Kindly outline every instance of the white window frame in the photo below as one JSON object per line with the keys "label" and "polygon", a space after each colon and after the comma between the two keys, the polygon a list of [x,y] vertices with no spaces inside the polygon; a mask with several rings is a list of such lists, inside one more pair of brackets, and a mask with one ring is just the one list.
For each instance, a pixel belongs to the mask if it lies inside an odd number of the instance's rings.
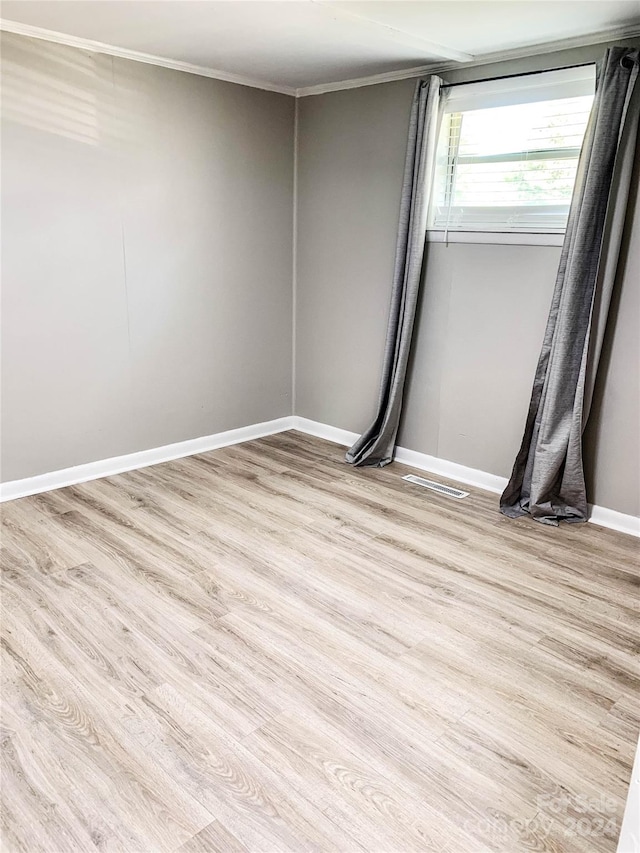
{"label": "white window frame", "polygon": [[[595,64],[588,64],[583,66],[453,86],[445,89],[442,94],[443,119],[445,114],[457,114],[474,109],[486,109],[494,107],[581,96],[593,93],[595,86]],[[486,207],[487,227],[481,230],[465,228],[451,224],[446,228],[439,224],[434,225],[433,197],[430,206],[426,239],[430,242],[465,243],[484,243],[522,245],[540,245],[561,246],[564,240],[565,228],[546,228],[535,229],[526,226],[504,229],[504,207]],[[554,159],[574,157],[580,152],[578,148],[556,150],[535,151],[537,159],[547,156]],[[486,155],[481,161],[504,161],[509,155]],[[547,213],[555,207],[560,212],[567,210],[567,205],[544,205]],[[493,230],[490,224],[491,212],[495,212],[496,226]],[[515,151],[512,156],[514,160],[520,155]],[[451,181],[456,181],[453,172]],[[510,208],[515,213],[519,212],[514,208]]]}

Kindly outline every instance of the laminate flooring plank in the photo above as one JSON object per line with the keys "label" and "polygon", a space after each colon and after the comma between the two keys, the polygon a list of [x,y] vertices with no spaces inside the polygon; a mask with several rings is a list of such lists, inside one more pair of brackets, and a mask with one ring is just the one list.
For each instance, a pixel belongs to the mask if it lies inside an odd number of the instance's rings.
{"label": "laminate flooring plank", "polygon": [[218,821],[213,821],[178,849],[180,853],[248,853],[248,849],[240,842]]}
{"label": "laminate flooring plank", "polygon": [[[66,670],[27,628],[11,625],[4,643],[5,649],[18,663],[22,671],[21,677],[13,686],[3,685],[3,715],[8,714],[19,721],[13,728],[27,745],[34,767],[42,773],[53,757],[63,773],[70,767],[82,767],[82,773],[75,772],[71,782],[77,799],[80,790],[88,812],[99,813],[106,791],[109,802],[101,811],[105,815],[115,808],[118,831],[136,831],[154,851],[172,851],[216,817],[208,812],[153,761],[132,735],[127,722],[140,718],[133,706],[110,685],[102,684],[98,695],[94,684]],[[8,797],[7,805],[11,807],[11,774],[3,776],[3,794]],[[69,807],[74,800],[60,783],[58,793],[61,803]],[[82,845],[60,846],[60,850],[83,850]],[[46,815],[44,811],[41,817],[46,827]],[[14,766],[14,774],[19,775],[19,768]]]}
{"label": "laminate flooring plank", "polygon": [[497,512],[496,497],[476,489],[460,503],[402,481],[411,468],[355,469],[343,463],[345,448],[293,431],[7,503],[2,508],[2,843],[7,853],[201,853],[256,853],[317,851],[321,853],[525,853],[614,853],[638,735],[640,584],[638,540],[592,524],[546,528],[527,519],[507,520]]}
{"label": "laminate flooring plank", "polygon": [[244,844],[252,850],[325,850],[335,843],[352,843],[334,823],[325,816],[313,801],[303,799],[294,787],[285,785],[278,768],[266,764],[224,729],[224,721],[202,710],[170,685],[162,685],[147,696],[145,701],[147,714],[151,715],[152,725],[140,730],[138,737],[155,762],[199,801]]}

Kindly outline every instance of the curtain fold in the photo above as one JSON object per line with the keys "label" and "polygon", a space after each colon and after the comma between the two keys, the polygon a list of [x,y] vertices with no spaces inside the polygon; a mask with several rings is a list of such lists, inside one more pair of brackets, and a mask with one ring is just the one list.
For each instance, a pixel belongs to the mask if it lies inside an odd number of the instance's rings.
{"label": "curtain fold", "polygon": [[638,48],[615,47],[608,50],[598,68],[595,97],[582,148],[550,312],[537,367],[523,439],[509,482],[500,500],[501,513],[513,518],[526,514],[543,523],[556,524],[560,521],[586,522],[588,512],[582,453],[582,436],[587,421],[610,301],[614,284],[628,198],[638,129],[638,91],[634,92],[640,58]]}
{"label": "curtain fold", "polygon": [[406,158],[402,192],[391,301],[384,356],[382,378],[376,415],[371,425],[346,453],[346,461],[357,466],[381,467],[392,461],[402,408],[402,401],[422,270],[429,198],[433,177],[440,110],[440,93],[442,82],[439,77],[433,76],[427,79],[418,81],[411,110]]}

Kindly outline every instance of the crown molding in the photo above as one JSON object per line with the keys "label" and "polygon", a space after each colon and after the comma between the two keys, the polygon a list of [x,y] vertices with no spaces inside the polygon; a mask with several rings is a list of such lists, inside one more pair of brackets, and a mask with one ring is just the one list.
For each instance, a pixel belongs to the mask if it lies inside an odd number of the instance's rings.
{"label": "crown molding", "polygon": [[441,62],[363,77],[299,88],[295,92],[297,98],[362,87],[417,77],[427,74],[440,74],[456,69],[480,67],[498,62],[521,59],[567,50],[615,41],[640,37],[640,25],[613,28],[586,35],[533,45],[525,47],[494,52],[475,57],[471,62]]}
{"label": "crown molding", "polygon": [[56,43],[92,52],[157,66],[209,78],[295,97],[297,90],[293,87],[281,86],[220,70],[149,54],[38,27],[0,18],[0,30],[15,34]]}
{"label": "crown molding", "polygon": [[439,62],[363,77],[298,88],[278,85],[216,69],[149,54],[5,19],[0,19],[0,30],[85,50],[210,78],[295,97],[304,97],[417,77],[424,74],[443,73],[456,69],[479,67],[498,62],[519,59],[619,40],[640,37],[640,25],[614,28],[586,35],[482,55],[469,62]]}
{"label": "crown molding", "polygon": [[448,62],[446,63],[436,63],[377,74],[365,77],[350,79],[305,87],[297,88],[294,95],[298,98],[363,87],[399,80],[408,79],[460,67],[468,67],[474,63],[462,63]]}

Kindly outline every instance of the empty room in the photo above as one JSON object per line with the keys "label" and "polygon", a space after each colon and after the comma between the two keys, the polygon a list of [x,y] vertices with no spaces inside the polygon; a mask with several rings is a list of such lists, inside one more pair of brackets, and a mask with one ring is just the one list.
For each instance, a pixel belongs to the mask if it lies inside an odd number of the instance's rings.
{"label": "empty room", "polygon": [[2,0],[1,15],[1,380],[0,384],[1,652],[0,848],[12,853],[640,853],[640,1],[625,0]]}

